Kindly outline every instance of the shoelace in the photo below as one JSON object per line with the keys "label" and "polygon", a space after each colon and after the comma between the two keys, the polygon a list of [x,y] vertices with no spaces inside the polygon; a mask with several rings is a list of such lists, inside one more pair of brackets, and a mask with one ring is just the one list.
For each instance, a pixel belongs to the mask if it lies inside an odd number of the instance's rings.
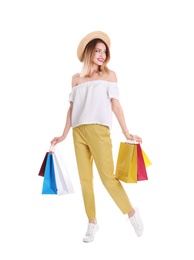
{"label": "shoelace", "polygon": [[94,224],[88,224],[88,228],[86,234],[86,236],[93,236],[93,234],[95,226]]}
{"label": "shoelace", "polygon": [[137,228],[141,228],[140,227],[137,220],[135,215],[131,217],[131,222],[133,225],[134,226]]}

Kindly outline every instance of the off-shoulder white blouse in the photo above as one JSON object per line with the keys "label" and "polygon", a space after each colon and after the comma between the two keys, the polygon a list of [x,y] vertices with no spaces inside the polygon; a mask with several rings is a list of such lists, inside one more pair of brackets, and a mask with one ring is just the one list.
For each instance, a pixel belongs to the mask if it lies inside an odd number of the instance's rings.
{"label": "off-shoulder white blouse", "polygon": [[112,115],[111,98],[119,99],[119,93],[118,86],[117,82],[111,82],[103,80],[93,80],[81,83],[74,87],[69,95],[69,102],[73,102],[72,117],[72,126],[73,128],[80,125],[87,124],[101,124],[112,128]]}

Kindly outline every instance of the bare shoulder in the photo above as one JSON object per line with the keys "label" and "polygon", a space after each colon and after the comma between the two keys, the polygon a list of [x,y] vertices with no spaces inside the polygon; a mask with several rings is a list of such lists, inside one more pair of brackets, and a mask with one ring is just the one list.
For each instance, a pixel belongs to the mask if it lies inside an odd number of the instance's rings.
{"label": "bare shoulder", "polygon": [[108,81],[113,82],[117,82],[117,76],[115,72],[116,71],[110,70],[109,69],[108,77]]}
{"label": "bare shoulder", "polygon": [[78,84],[79,84],[80,75],[81,74],[77,73],[73,75],[72,78],[72,87],[74,87]]}

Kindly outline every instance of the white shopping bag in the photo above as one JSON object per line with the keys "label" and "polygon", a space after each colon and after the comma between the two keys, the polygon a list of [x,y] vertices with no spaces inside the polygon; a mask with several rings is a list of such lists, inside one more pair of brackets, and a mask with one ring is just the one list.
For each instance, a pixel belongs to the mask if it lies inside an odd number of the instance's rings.
{"label": "white shopping bag", "polygon": [[53,158],[54,164],[55,174],[57,189],[57,195],[62,195],[67,194],[74,193],[74,191],[70,177],[68,171],[64,162],[62,159],[58,149],[57,150],[56,144],[53,148],[52,146]]}

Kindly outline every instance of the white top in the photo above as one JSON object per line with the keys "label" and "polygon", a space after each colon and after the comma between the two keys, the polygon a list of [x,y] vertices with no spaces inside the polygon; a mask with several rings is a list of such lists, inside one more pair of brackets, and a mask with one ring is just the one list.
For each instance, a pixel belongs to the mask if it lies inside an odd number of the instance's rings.
{"label": "white top", "polygon": [[69,95],[69,102],[73,102],[72,119],[72,126],[73,128],[80,125],[85,124],[101,124],[109,127],[110,129],[112,126],[112,113],[111,100],[112,98],[119,99],[119,92],[117,82],[111,82],[103,80],[93,80],[81,83],[74,87]]}

